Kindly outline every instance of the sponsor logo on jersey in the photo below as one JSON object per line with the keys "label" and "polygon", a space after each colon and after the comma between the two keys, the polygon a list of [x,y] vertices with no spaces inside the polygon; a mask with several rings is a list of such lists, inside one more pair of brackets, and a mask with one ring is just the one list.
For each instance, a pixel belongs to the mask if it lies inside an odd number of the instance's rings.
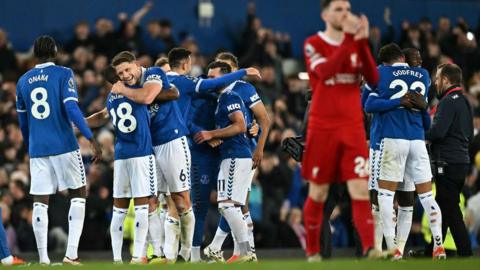
{"label": "sponsor logo on jersey", "polygon": [[250,97],[251,102],[254,102],[260,99],[259,95],[257,94],[253,95]]}
{"label": "sponsor logo on jersey", "polygon": [[157,74],[152,74],[148,76],[147,75],[146,82],[151,81],[161,81],[161,76]]}
{"label": "sponsor logo on jersey", "polygon": [[231,104],[227,106],[227,110],[230,111],[236,110],[237,109],[241,109],[241,107],[239,103],[233,103],[235,104]]}

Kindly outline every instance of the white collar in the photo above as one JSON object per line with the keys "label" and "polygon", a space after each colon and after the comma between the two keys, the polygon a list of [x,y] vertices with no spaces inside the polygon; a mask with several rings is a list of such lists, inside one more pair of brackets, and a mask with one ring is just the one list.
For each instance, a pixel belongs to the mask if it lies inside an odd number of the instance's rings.
{"label": "white collar", "polygon": [[237,81],[236,81],[232,83],[223,89],[220,93],[218,97],[217,101],[221,98],[219,97],[225,93],[232,91],[232,90],[234,87]]}
{"label": "white collar", "polygon": [[49,66],[56,65],[52,62],[47,62],[43,63],[35,65],[35,68],[45,68]]}
{"label": "white collar", "polygon": [[145,69],[142,65],[141,70],[141,74],[142,72],[140,80],[140,84],[143,84],[145,79],[145,77],[146,67]]}
{"label": "white collar", "polygon": [[165,74],[168,75],[175,76],[179,76],[180,74],[176,72],[172,71],[169,71]]}
{"label": "white collar", "polygon": [[401,66],[405,67],[409,67],[408,63],[398,62],[397,63],[393,63],[392,66],[396,67]]}
{"label": "white collar", "polygon": [[318,34],[320,37],[322,39],[329,44],[334,46],[338,46],[340,45],[342,41],[339,42],[332,39],[325,34],[325,32],[319,31]]}

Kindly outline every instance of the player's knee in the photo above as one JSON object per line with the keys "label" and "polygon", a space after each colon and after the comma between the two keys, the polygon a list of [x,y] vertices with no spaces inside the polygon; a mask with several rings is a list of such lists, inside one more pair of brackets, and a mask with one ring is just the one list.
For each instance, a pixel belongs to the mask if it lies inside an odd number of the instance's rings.
{"label": "player's knee", "polygon": [[223,215],[224,215],[226,210],[227,211],[230,209],[234,209],[236,207],[234,203],[230,202],[221,202],[219,203],[218,204],[218,208],[220,213]]}
{"label": "player's knee", "polygon": [[372,189],[369,193],[370,193],[370,200],[371,204],[378,206],[378,193],[377,191]]}
{"label": "player's knee", "polygon": [[154,212],[158,207],[158,201],[157,197],[153,196],[149,198],[149,212]]}
{"label": "player's knee", "polygon": [[69,192],[70,197],[75,198],[86,198],[86,187],[84,186],[77,189],[70,189]]}
{"label": "player's knee", "polygon": [[367,181],[365,181],[360,179],[358,180],[354,180],[347,182],[347,185],[348,191],[352,200],[369,200],[370,196],[369,197],[368,185]]}
{"label": "player's knee", "polygon": [[320,185],[310,182],[309,187],[309,191],[308,196],[312,199],[317,202],[325,202],[328,196],[328,192],[329,186],[327,185]]}
{"label": "player's knee", "polygon": [[397,199],[399,206],[406,207],[413,206],[414,204],[414,192],[398,191],[396,192],[397,196]]}
{"label": "player's knee", "polygon": [[249,212],[249,207],[247,202],[245,205],[243,205],[241,209],[242,209],[242,214],[245,214]]}

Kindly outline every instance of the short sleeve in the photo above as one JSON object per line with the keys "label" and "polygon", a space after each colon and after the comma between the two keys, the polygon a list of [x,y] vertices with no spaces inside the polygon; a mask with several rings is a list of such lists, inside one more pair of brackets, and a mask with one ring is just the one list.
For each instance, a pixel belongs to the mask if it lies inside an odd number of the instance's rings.
{"label": "short sleeve", "polygon": [[18,85],[17,83],[16,94],[16,108],[17,112],[21,113],[25,113],[27,110],[26,111],[26,106],[22,95],[21,88],[21,82],[19,81]]}
{"label": "short sleeve", "polygon": [[74,77],[73,71],[69,69],[66,73],[61,87],[61,91],[62,99],[63,103],[66,103],[68,101],[73,101],[78,102],[78,96],[76,83]]}
{"label": "short sleeve", "polygon": [[227,95],[224,100],[223,99],[222,105],[224,109],[227,113],[229,115],[237,111],[241,111],[243,103],[241,99],[238,95]]}
{"label": "short sleeve", "polygon": [[160,73],[164,72],[159,68],[151,68],[146,72],[145,77],[146,75],[145,79],[144,84],[151,83],[156,83],[162,85],[162,74]]}
{"label": "short sleeve", "polygon": [[246,105],[250,108],[254,107],[257,104],[261,102],[262,102],[254,86],[250,84],[246,83],[244,88],[243,90],[247,96],[248,100],[248,102],[245,102],[245,106]]}

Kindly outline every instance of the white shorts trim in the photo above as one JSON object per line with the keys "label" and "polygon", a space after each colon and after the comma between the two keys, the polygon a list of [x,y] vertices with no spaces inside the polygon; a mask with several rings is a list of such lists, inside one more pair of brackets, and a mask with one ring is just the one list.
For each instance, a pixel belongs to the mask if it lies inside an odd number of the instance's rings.
{"label": "white shorts trim", "polygon": [[415,185],[431,181],[432,176],[429,156],[424,141],[420,140],[408,140],[384,138],[382,141],[383,146],[381,156],[380,172],[379,179],[395,182],[411,182]]}
{"label": "white shorts trim", "polygon": [[219,202],[227,200],[232,200],[241,205],[245,204],[249,187],[250,187],[252,179],[252,166],[253,162],[251,158],[243,158],[235,159],[233,158],[223,159],[221,163],[217,184],[217,201]]}
{"label": "white shorts trim", "polygon": [[190,174],[191,166],[191,156],[186,137],[184,136],[161,145],[154,147],[154,150],[157,167],[158,187],[158,192],[168,194],[169,192],[173,193],[177,193],[190,190],[191,184]]}
{"label": "white shorts trim", "polygon": [[83,161],[79,150],[74,151],[58,155],[34,158],[30,158],[30,167],[31,181],[30,194],[35,195],[50,195],[55,194],[57,190],[62,191],[66,189],[77,189],[86,186],[86,176]]}
{"label": "white shorts trim", "polygon": [[138,198],[154,196],[157,194],[157,182],[154,155],[149,155],[147,156],[138,157],[127,159],[114,161],[114,171],[113,194],[113,198]]}

